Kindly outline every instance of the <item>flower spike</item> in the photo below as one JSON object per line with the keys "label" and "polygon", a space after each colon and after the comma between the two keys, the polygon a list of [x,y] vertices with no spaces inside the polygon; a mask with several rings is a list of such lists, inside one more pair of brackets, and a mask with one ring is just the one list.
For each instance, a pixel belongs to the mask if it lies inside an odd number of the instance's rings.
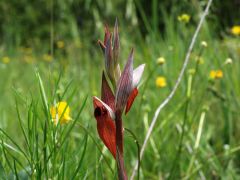
{"label": "flower spike", "polygon": [[124,166],[123,150],[124,142],[124,132],[123,130],[122,115],[125,108],[125,114],[128,113],[135,99],[138,94],[138,85],[142,76],[144,70],[145,64],[140,65],[135,69],[133,69],[133,48],[131,51],[127,61],[124,68],[121,73],[120,66],[118,61],[120,50],[120,44],[117,19],[116,19],[113,34],[113,36],[110,32],[108,26],[105,26],[105,34],[104,41],[98,41],[99,44],[103,52],[105,61],[105,74],[103,71],[102,76],[101,99],[93,96],[94,114],[95,118],[97,122],[97,130],[100,137],[105,145],[109,150],[113,156],[116,160],[117,164],[118,175],[119,179],[127,180],[127,175]]}

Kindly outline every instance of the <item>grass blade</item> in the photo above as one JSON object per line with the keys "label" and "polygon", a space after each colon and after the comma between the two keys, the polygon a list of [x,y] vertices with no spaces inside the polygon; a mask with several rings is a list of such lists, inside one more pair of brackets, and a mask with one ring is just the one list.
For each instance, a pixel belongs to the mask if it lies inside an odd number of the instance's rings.
{"label": "grass blade", "polygon": [[19,180],[18,173],[17,172],[16,163],[14,159],[14,171],[16,179]]}
{"label": "grass blade", "polygon": [[74,180],[81,167],[83,160],[85,156],[86,150],[88,139],[88,135],[86,132],[84,140],[84,147],[82,153],[81,159],[79,161],[77,168],[74,173],[72,177],[72,180]]}
{"label": "grass blade", "polygon": [[5,171],[1,162],[0,163],[0,179],[6,180],[7,179]]}
{"label": "grass blade", "polygon": [[24,136],[24,138],[28,148],[30,151],[31,153],[31,147],[30,149],[29,141],[27,137],[26,133],[23,126],[22,121],[20,114],[18,104],[16,99],[16,107],[18,119],[21,130]]}
{"label": "grass blade", "polygon": [[20,151],[22,155],[26,158],[29,163],[30,163],[30,161],[27,155],[20,147],[6,132],[1,128],[0,127],[0,132],[4,133],[2,134],[6,136],[4,137],[8,137],[6,138],[8,139],[16,146],[19,151],[19,153]]}
{"label": "grass blade", "polygon": [[49,108],[46,94],[44,86],[41,78],[39,72],[37,72],[36,75],[38,79],[40,90],[41,95],[45,111],[45,112],[48,118],[49,116]]}

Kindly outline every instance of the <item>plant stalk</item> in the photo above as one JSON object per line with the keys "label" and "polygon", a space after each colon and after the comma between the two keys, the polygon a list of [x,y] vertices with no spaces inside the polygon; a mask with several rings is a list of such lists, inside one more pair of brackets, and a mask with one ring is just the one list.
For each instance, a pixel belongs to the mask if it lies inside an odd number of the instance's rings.
{"label": "plant stalk", "polygon": [[116,116],[115,122],[116,128],[116,145],[117,155],[116,159],[117,163],[118,176],[119,180],[126,180],[128,179],[126,173],[125,166],[124,168],[123,151],[123,133],[122,120],[121,115],[122,117],[122,112],[119,110],[117,110],[115,114]]}

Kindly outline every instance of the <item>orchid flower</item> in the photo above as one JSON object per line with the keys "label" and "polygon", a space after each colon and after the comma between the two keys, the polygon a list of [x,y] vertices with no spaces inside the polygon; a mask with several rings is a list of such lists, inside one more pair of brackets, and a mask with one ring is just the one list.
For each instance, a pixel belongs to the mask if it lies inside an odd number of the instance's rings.
{"label": "orchid flower", "polygon": [[105,33],[104,42],[98,41],[101,48],[104,54],[105,60],[105,72],[108,77],[113,88],[113,92],[109,85],[104,72],[102,74],[102,78],[101,99],[93,96],[94,114],[97,121],[97,127],[98,133],[100,137],[105,145],[109,150],[117,162],[118,171],[119,179],[127,179],[127,177],[124,169],[123,156],[123,136],[122,115],[125,108],[125,114],[128,113],[135,99],[138,94],[138,85],[142,76],[144,70],[145,64],[139,66],[133,70],[133,48],[131,51],[126,64],[122,72],[120,70],[120,66],[118,62],[118,59],[120,47],[117,20],[114,28],[113,43],[112,47],[112,35],[106,25],[105,29]]}

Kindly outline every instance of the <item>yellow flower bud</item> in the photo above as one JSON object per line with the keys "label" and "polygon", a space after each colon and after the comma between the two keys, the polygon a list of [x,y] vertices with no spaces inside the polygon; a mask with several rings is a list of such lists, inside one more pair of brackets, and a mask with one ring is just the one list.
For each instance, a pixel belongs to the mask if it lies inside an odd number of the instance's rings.
{"label": "yellow flower bud", "polygon": [[202,46],[206,48],[208,45],[206,41],[202,41],[201,43],[201,47]]}
{"label": "yellow flower bud", "polygon": [[165,60],[164,57],[159,57],[157,60],[157,64],[161,65],[165,64]]}
{"label": "yellow flower bud", "polygon": [[188,23],[189,22],[191,17],[190,16],[190,15],[183,13],[185,14],[180,14],[182,15],[178,16],[178,20],[181,22]]}
{"label": "yellow flower bud", "polygon": [[224,65],[228,64],[232,64],[233,62],[231,58],[227,58],[225,62],[224,61]]}

